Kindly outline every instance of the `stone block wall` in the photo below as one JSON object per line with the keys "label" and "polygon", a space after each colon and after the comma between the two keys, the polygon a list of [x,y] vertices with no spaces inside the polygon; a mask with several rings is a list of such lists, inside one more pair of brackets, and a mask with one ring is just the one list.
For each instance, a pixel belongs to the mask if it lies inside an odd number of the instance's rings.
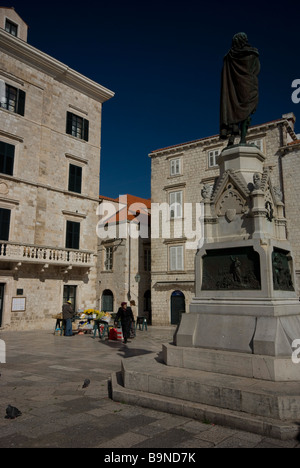
{"label": "stone block wall", "polygon": [[[97,245],[96,226],[98,219],[96,213],[99,195],[100,147],[102,103],[114,95],[108,90],[103,91],[101,86],[74,72],[50,57],[3,32],[3,38],[0,77],[5,83],[26,93],[24,117],[0,106],[0,140],[15,147],[13,175],[0,174],[0,208],[11,209],[9,242],[37,247],[66,248],[66,221],[80,222],[80,238],[79,251],[87,251],[93,254],[93,259],[88,266],[67,265],[50,263],[44,267],[43,263],[32,257],[18,262],[0,258],[0,283],[5,285],[5,295],[2,313],[2,327],[20,329],[54,327],[52,315],[61,311],[64,285],[77,286],[76,308],[97,307]],[[88,141],[66,134],[67,111],[89,121],[89,136]],[[70,163],[82,167],[82,182],[81,193],[70,192],[68,187]],[[12,298],[16,296],[16,289],[22,289],[26,300],[26,311],[12,312]],[[14,44],[14,54],[10,50],[9,40]],[[72,72],[76,77],[71,79]]]}
{"label": "stone block wall", "polygon": [[285,215],[287,219],[287,237],[291,244],[293,249],[297,282],[296,286],[298,295],[300,298],[300,238],[299,215],[300,184],[299,171],[299,161],[300,155],[299,144],[298,147],[285,153],[283,153],[281,158],[283,175],[284,191]]}

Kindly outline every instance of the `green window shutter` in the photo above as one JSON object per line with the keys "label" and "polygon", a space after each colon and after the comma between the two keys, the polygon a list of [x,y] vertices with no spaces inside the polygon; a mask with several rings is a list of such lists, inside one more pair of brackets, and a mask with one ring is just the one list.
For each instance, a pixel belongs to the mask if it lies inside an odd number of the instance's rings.
{"label": "green window shutter", "polygon": [[1,173],[9,175],[13,175],[14,157],[15,149],[14,145],[12,145],[2,142],[0,142],[0,173]]}
{"label": "green window shutter", "polygon": [[72,135],[72,116],[73,114],[67,111],[66,128],[66,133]]}
{"label": "green window shutter", "polygon": [[17,102],[17,107],[16,111],[19,115],[24,116],[25,114],[25,101],[26,93],[22,90],[18,89]]}
{"label": "green window shutter", "polygon": [[86,141],[88,141],[89,137],[89,121],[85,119],[83,119],[83,139]]}
{"label": "green window shutter", "polygon": [[80,231],[80,223],[75,223],[74,221],[73,226],[73,248],[75,249],[79,249],[79,245]]}
{"label": "green window shutter", "polygon": [[79,249],[80,231],[80,223],[69,221],[67,221],[66,234],[66,248],[75,249]]}
{"label": "green window shutter", "polygon": [[9,240],[9,235],[10,219],[11,211],[7,209],[1,208],[0,209],[0,240],[7,241]]}
{"label": "green window shutter", "polygon": [[82,168],[78,166],[71,164],[70,163],[69,170],[69,185],[68,190],[73,192],[80,193],[81,193],[82,177]]}

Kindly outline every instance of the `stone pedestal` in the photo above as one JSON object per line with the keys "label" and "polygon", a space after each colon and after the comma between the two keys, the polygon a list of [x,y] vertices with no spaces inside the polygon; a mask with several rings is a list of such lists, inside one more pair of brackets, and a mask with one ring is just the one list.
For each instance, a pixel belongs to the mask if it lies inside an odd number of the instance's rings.
{"label": "stone pedestal", "polygon": [[214,188],[207,187],[203,190],[204,220],[204,238],[196,254],[196,294],[191,304],[189,313],[184,314],[173,344],[163,345],[162,360],[152,356],[142,356],[123,362],[122,373],[112,376],[112,393],[115,400],[137,404],[202,420],[209,419],[215,423],[284,439],[297,437],[299,432],[300,404],[300,365],[293,362],[293,340],[300,339],[300,305],[294,289],[295,277],[292,252],[286,236],[286,224],[280,192],[272,183],[270,172],[264,165],[265,157],[256,146],[245,145],[225,149],[219,157],[220,176]]}
{"label": "stone pedestal", "polygon": [[[276,357],[285,357],[286,361],[280,359],[277,365],[287,367],[283,362],[291,361],[293,340],[300,338],[300,304],[294,288],[295,277],[292,252],[286,237],[286,222],[279,190],[273,186],[269,170],[264,165],[265,157],[257,147],[244,145],[225,149],[219,157],[220,176],[214,190],[207,193],[204,202],[204,241],[196,256],[196,294],[190,306],[190,313],[183,315],[176,342],[179,347],[201,348]],[[281,372],[285,379],[300,379],[300,372]]]}

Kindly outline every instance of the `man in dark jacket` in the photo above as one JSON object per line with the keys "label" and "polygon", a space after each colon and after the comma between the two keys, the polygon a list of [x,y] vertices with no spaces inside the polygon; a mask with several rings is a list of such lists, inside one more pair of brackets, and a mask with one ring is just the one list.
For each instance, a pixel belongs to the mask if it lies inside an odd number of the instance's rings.
{"label": "man in dark jacket", "polygon": [[127,341],[130,336],[131,325],[134,320],[134,319],[131,307],[127,307],[127,303],[126,302],[122,302],[115,319],[115,322],[121,321],[124,343],[127,343]]}
{"label": "man in dark jacket", "polygon": [[65,323],[65,336],[73,336],[72,329],[72,319],[74,315],[74,313],[73,309],[71,305],[71,301],[69,299],[62,307],[62,317]]}

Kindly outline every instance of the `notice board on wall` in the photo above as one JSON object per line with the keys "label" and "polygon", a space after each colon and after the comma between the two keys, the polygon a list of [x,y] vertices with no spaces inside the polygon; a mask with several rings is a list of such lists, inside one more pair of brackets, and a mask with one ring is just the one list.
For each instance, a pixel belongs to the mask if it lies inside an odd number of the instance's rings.
{"label": "notice board on wall", "polygon": [[26,298],[24,297],[13,297],[12,300],[12,311],[25,311],[26,309]]}

